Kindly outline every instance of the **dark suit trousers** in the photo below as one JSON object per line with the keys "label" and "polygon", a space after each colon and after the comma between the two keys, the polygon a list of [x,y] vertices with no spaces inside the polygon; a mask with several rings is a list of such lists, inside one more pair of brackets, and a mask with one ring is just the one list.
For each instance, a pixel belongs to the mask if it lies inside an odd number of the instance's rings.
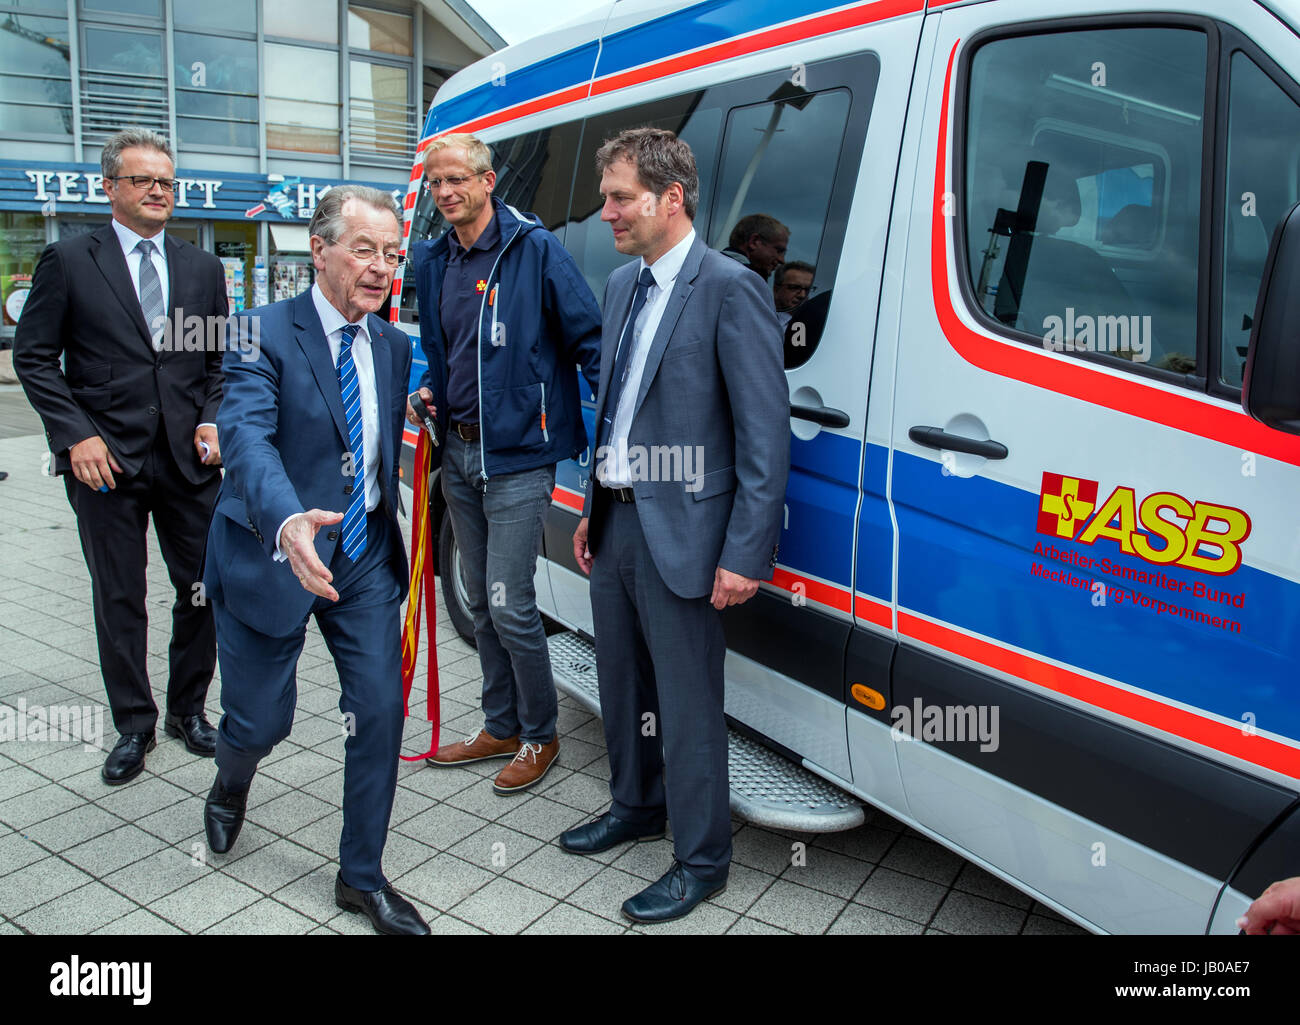
{"label": "dark suit trousers", "polygon": [[661,820],[666,812],[672,826],[676,857],[696,876],[707,881],[726,881],[731,857],[727,730],[724,715],[724,676],[725,640],[718,611],[705,598],[686,600],[675,595],[662,580],[643,535],[635,505],[609,501],[600,526],[599,553],[594,557],[590,590],[593,612],[600,697],[611,770],[612,813],[622,820],[645,825]]}
{"label": "dark suit trousers", "polygon": [[[339,736],[344,738],[343,826],[340,843],[340,870],[345,883],[366,892],[385,886],[381,863],[395,791],[404,714],[401,674],[401,605],[404,582],[399,580],[392,563],[392,547],[400,542],[396,527],[378,510],[367,517],[367,547],[354,564],[339,545],[329,566],[339,601],[318,598],[310,609],[336,664],[341,685]],[[222,683],[223,714],[218,731],[216,762],[223,786],[241,791],[252,779],[258,764],[279,742],[290,736],[296,708],[296,667],[305,640],[306,621],[289,637],[273,637],[260,633],[232,615],[220,600],[214,600]],[[266,570],[290,573],[288,566],[270,566]]]}
{"label": "dark suit trousers", "polygon": [[147,635],[146,595],[147,529],[150,514],[174,592],[166,711],[178,717],[202,712],[216,662],[214,626],[207,601],[195,584],[201,580],[201,559],[209,521],[221,479],[219,473],[197,488],[181,475],[160,424],[155,441],[138,474],[130,477],[115,475],[115,488],[103,494],[81,483],[70,473],[63,475],[68,497],[77,518],[79,536],[92,583],[93,604],[100,665],[115,726],[120,734],[154,731],[158,715],[146,669]]}

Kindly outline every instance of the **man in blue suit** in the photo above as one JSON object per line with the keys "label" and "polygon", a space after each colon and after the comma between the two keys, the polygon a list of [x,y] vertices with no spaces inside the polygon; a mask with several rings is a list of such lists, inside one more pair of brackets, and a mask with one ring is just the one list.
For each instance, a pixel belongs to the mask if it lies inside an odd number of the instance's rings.
{"label": "man in blue suit", "polygon": [[707,246],[693,228],[699,181],[691,148],[667,130],[643,128],[624,132],[597,151],[604,210],[619,253],[640,258],[613,271],[606,286],[593,476],[574,541],[575,558],[590,575],[600,699],[610,764],[611,811],[560,836],[561,847],[576,853],[596,853],[629,841],[664,835],[665,819],[671,818],[676,859],[663,877],[623,903],[624,916],[642,923],[678,918],[726,886],[731,843],[723,667],[726,648],[719,610],[748,601],[774,570],[789,463],[789,402],[782,362],[782,342],[771,293],[762,278]]}
{"label": "man in blue suit", "polygon": [[405,550],[397,522],[398,462],[412,353],[406,334],[374,315],[387,299],[401,249],[400,211],[389,193],[347,184],[333,189],[319,202],[309,228],[317,281],[308,293],[251,312],[238,322],[239,340],[226,354],[227,389],[218,418],[227,470],[209,533],[204,579],[216,622],[224,714],[218,730],[215,780],[204,809],[208,843],[218,854],[229,850],[239,834],[256,765],[291,731],[296,703],[295,674],[309,616],[314,616],[338,669],[346,733],[342,833],[335,902],[346,910],[364,912],[382,934],[427,934],[430,930],[413,906],[391,888],[380,867],[395,790],[404,712],[401,680],[400,609],[407,579]]}

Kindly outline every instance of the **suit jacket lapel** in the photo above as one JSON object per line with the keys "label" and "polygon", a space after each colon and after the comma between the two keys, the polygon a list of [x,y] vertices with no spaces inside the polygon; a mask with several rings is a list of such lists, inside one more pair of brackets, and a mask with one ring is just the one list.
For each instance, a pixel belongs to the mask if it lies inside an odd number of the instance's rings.
{"label": "suit jacket lapel", "polygon": [[167,235],[165,241],[169,282],[168,299],[169,304],[168,316],[174,336],[179,340],[181,336],[183,312],[178,318],[178,298],[181,288],[181,283],[187,280],[189,264],[184,248],[180,245],[179,240]]}
{"label": "suit jacket lapel", "polygon": [[382,320],[372,314],[367,324],[375,380],[380,436],[380,453],[381,457],[379,479],[381,494],[391,501],[388,484],[392,469],[388,464],[394,452],[390,411],[393,398],[390,393],[392,370],[392,355],[390,343],[381,333]]}
{"label": "suit jacket lapel", "polygon": [[701,237],[698,233],[689,251],[669,296],[646,359],[632,413],[632,420],[634,420],[647,394],[677,321],[693,289],[693,279],[697,277],[706,247]]}
{"label": "suit jacket lapel", "polygon": [[307,360],[344,444],[345,448],[350,444],[345,413],[343,408],[337,370],[332,359],[329,345],[314,306],[310,290],[306,290],[295,299],[295,325],[298,329],[297,340]]}
{"label": "suit jacket lapel", "polygon": [[[609,310],[602,311],[603,330],[598,401],[596,412],[597,433],[607,399],[617,352],[618,342],[631,308],[635,289],[635,273],[624,276],[628,286],[621,281],[612,281],[607,303]],[[622,315],[615,321],[608,316],[612,311],[619,311]],[[639,263],[630,266],[639,266]]]}
{"label": "suit jacket lapel", "polygon": [[117,236],[111,224],[92,233],[96,243],[91,250],[92,258],[108,283],[110,290],[135,325],[143,343],[148,346],[150,354],[154,352],[150,333]]}

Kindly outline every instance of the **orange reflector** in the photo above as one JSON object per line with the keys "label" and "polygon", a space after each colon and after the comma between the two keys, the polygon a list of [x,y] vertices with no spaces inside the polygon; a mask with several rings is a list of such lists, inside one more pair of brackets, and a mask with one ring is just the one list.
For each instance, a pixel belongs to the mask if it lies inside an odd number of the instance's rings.
{"label": "orange reflector", "polygon": [[855,700],[875,710],[882,710],[885,706],[885,697],[879,692],[860,684],[852,684],[851,693]]}

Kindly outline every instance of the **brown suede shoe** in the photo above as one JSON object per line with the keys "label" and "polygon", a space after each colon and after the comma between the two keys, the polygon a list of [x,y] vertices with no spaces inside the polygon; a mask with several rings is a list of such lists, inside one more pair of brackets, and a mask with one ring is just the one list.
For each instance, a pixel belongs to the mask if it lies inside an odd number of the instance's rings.
{"label": "brown suede shoe", "polygon": [[503,795],[513,793],[532,786],[541,780],[555,759],[558,753],[558,737],[547,744],[543,745],[526,743],[521,745],[513,761],[500,772],[494,783],[494,792]]}
{"label": "brown suede shoe", "polygon": [[436,766],[448,766],[461,765],[494,758],[510,758],[515,756],[520,747],[518,735],[499,741],[484,729],[480,729],[463,742],[455,742],[441,746],[435,755],[425,759],[426,763]]}

